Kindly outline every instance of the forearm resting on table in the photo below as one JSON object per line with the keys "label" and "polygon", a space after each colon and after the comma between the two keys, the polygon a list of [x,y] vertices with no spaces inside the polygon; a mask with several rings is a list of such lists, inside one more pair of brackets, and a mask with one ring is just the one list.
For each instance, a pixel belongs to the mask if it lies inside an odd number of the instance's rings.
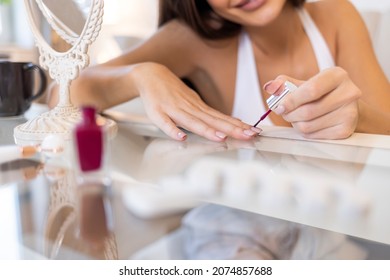
{"label": "forearm resting on table", "polygon": [[390,112],[386,110],[386,112],[379,110],[371,105],[368,104],[363,101],[359,101],[359,119],[356,131],[357,132],[375,134],[379,134],[390,135]]}
{"label": "forearm resting on table", "polygon": [[[78,107],[85,105],[90,105],[96,107],[98,112],[130,100],[138,96],[139,96],[134,80],[134,72],[136,71],[137,65],[131,65],[129,66],[122,66],[118,67],[104,66],[90,67],[81,72],[78,78],[71,83],[70,92],[70,96],[72,104]],[[47,102],[50,108],[54,107],[58,103],[59,99],[58,86],[54,86],[49,93]]]}

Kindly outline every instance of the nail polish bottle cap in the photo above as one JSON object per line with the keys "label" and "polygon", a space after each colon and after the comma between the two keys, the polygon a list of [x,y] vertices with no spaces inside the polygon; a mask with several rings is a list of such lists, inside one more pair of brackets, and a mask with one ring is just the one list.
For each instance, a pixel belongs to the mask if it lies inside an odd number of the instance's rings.
{"label": "nail polish bottle cap", "polygon": [[274,110],[279,104],[285,96],[297,89],[297,86],[288,81],[286,81],[284,85],[284,89],[280,94],[276,95],[275,94],[268,98],[266,101],[269,108],[269,109]]}

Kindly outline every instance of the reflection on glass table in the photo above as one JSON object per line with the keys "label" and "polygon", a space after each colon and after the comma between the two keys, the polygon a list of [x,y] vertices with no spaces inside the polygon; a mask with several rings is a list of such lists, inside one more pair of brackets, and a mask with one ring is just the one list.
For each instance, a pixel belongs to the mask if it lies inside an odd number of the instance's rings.
{"label": "reflection on glass table", "polygon": [[[1,193],[13,192],[14,198],[2,205],[2,212],[15,213],[13,221],[5,217],[2,221],[4,226],[10,223],[15,223],[15,242],[21,242],[21,252],[29,251],[33,251],[42,258],[59,259],[72,257],[74,258],[117,259],[117,251],[115,238],[112,232],[112,215],[109,191],[106,186],[77,186],[74,173],[61,166],[57,166],[53,164],[44,164],[38,160],[23,159],[1,164],[0,168],[1,172]],[[12,248],[7,250],[8,245],[4,244],[3,252],[12,252]],[[22,239],[18,240],[21,233]]]}
{"label": "reflection on glass table", "polygon": [[[265,131],[265,135],[251,142],[229,141],[225,143],[213,143],[193,135],[185,142],[170,140],[149,123],[119,123],[118,135],[109,142],[111,186],[78,187],[71,153],[52,161],[39,157],[6,163],[0,167],[0,198],[1,258],[54,259],[225,259],[229,258],[248,259],[318,259],[390,258],[387,200],[390,196],[387,186],[390,164],[386,136],[371,136],[371,145],[365,145],[366,135],[358,135],[347,142],[315,142],[298,139],[292,134],[285,138],[280,131]],[[12,144],[12,129],[19,121],[1,119],[0,124],[1,145]]]}

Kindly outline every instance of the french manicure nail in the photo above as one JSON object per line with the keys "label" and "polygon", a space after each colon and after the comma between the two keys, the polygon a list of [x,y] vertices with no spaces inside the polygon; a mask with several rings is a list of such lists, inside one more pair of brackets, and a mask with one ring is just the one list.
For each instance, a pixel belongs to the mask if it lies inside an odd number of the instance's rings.
{"label": "french manicure nail", "polygon": [[268,92],[267,87],[268,89],[268,86],[274,81],[270,80],[272,81],[268,81],[265,85],[264,83],[263,89]]}
{"label": "french manicure nail", "polygon": [[245,135],[249,136],[253,136],[256,135],[256,132],[250,129],[246,130],[243,131]]}
{"label": "french manicure nail", "polygon": [[272,94],[278,92],[284,83],[280,80],[277,79],[269,82],[264,85],[264,90],[269,93]]}
{"label": "french manicure nail", "polygon": [[221,139],[224,139],[228,136],[222,132],[217,131],[216,133],[215,133],[217,137]]}
{"label": "french manicure nail", "polygon": [[177,135],[180,140],[185,140],[187,136],[186,134],[182,132],[178,132],[178,134]]}
{"label": "french manicure nail", "polygon": [[260,134],[262,131],[262,129],[257,127],[251,127],[251,130],[258,134]]}

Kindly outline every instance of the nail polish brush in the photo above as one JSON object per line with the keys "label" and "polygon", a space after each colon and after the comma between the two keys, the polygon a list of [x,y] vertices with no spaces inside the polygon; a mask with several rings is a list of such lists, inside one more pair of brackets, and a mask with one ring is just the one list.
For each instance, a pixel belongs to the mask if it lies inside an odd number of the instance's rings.
{"label": "nail polish brush", "polygon": [[292,83],[288,81],[286,81],[284,85],[284,89],[281,93],[277,95],[275,94],[269,97],[266,102],[268,106],[268,111],[263,114],[260,118],[253,126],[254,128],[272,112],[279,104],[285,96],[291,92],[292,92],[298,88]]}

